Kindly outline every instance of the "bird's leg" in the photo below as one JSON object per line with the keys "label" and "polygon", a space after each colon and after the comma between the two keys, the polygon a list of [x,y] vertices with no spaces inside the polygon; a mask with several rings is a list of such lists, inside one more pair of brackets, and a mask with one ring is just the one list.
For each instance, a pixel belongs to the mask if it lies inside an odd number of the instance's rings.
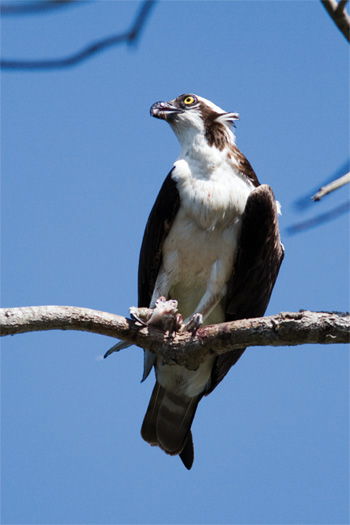
{"label": "bird's leg", "polygon": [[181,325],[182,321],[182,316],[178,313],[177,308],[178,304],[176,300],[172,299],[165,299],[169,297],[170,279],[168,274],[162,267],[157,277],[150,304],[150,309],[154,308],[152,313],[151,311],[151,317],[148,319],[146,324],[156,326],[171,334],[175,331],[177,331]]}
{"label": "bird's leg", "polygon": [[[169,280],[165,272],[161,270],[158,275],[149,308],[141,307],[130,307],[129,311],[133,319],[140,323],[143,326],[158,324],[162,316],[166,317],[164,322],[163,320],[163,330],[164,328],[164,323],[167,327],[169,324],[169,315],[171,311],[174,319],[177,317],[177,301],[175,307],[175,312],[173,303],[168,304],[165,298],[169,292]],[[145,362],[143,380],[146,378],[154,363],[155,355],[145,349]],[[118,351],[129,346],[129,343],[122,341],[116,344],[105,353],[103,357],[107,357],[112,353]],[[171,325],[173,328],[175,320],[173,320]]]}
{"label": "bird's leg", "polygon": [[178,305],[177,301],[172,299],[168,300],[165,297],[161,296],[155,302],[154,308],[132,307],[129,310],[132,318],[144,326],[154,326],[166,331],[172,332],[176,330],[176,326],[179,322],[178,318],[177,305]]}
{"label": "bird's leg", "polygon": [[[177,300],[167,300],[162,296],[156,300],[154,309],[153,309],[150,317],[147,322],[147,326],[155,326],[167,332],[171,335],[173,332],[177,322],[179,314],[177,312]],[[145,380],[149,374],[156,361],[156,355],[145,349],[144,354],[144,370],[141,382]]]}
{"label": "bird's leg", "polygon": [[195,313],[191,316],[184,320],[180,331],[188,331],[195,332],[203,323],[226,293],[226,285],[223,279],[224,274],[221,267],[222,266],[220,261],[216,260],[213,265],[211,271],[210,276],[206,290],[195,309]]}
{"label": "bird's leg", "polygon": [[201,313],[197,312],[192,315],[184,320],[182,326],[181,325],[180,331],[186,331],[191,332],[194,334],[203,323],[203,316]]}
{"label": "bird's leg", "polygon": [[154,289],[150,303],[149,308],[155,307],[157,301],[162,297],[167,298],[169,294],[170,284],[169,277],[162,267],[159,272],[155,284]]}
{"label": "bird's leg", "polygon": [[222,292],[214,294],[207,290],[196,308],[196,312],[189,317],[185,319],[181,327],[181,331],[186,331],[195,332],[202,324],[222,298],[225,294]]}
{"label": "bird's leg", "polygon": [[[169,277],[162,266],[159,272],[156,281],[150,304],[150,309],[154,308],[154,309],[147,323],[151,325],[157,325],[161,324],[161,328],[171,334],[174,330],[174,325],[179,314],[177,312],[177,301],[173,300],[166,301],[166,298],[169,294],[169,290],[170,286]],[[148,350],[144,350],[144,369],[141,382],[145,380],[149,374],[156,361],[156,355]]]}

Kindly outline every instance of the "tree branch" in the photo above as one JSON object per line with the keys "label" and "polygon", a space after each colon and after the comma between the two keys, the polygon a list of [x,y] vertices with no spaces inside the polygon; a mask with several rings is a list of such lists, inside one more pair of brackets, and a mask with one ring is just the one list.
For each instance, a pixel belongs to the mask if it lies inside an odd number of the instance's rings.
{"label": "tree branch", "polygon": [[27,307],[0,309],[0,336],[11,335],[27,332],[59,329],[85,331],[117,338],[155,352],[167,362],[174,362],[194,369],[208,353],[219,355],[234,349],[252,346],[292,346],[312,343],[329,344],[350,342],[350,315],[345,313],[300,311],[296,313],[286,312],[267,317],[242,320],[201,327],[194,336],[188,332],[178,333],[171,337],[156,328],[143,326],[132,320],[110,313],[84,308],[65,306],[35,306]]}
{"label": "tree branch", "polygon": [[345,10],[345,5],[346,7],[347,0],[341,0],[338,2],[335,0],[321,0],[322,3],[326,10],[337,26],[340,31],[342,32],[346,39],[350,42],[350,17]]}
{"label": "tree branch", "polygon": [[314,208],[314,204],[313,197],[321,187],[326,186],[331,183],[335,180],[342,176],[350,170],[350,159],[348,159],[332,173],[332,175],[323,180],[323,182],[319,185],[314,187],[307,193],[303,196],[298,198],[294,203],[294,206],[297,210],[302,211],[306,210],[308,208]]}
{"label": "tree branch", "polygon": [[29,2],[19,4],[15,3],[2,3],[0,6],[0,16],[13,15],[20,15],[35,14],[47,12],[62,7],[66,7],[70,5],[76,4],[81,4],[86,2],[86,0],[41,0],[37,1]]}
{"label": "tree branch", "polygon": [[136,42],[140,36],[142,30],[150,13],[151,9],[157,0],[145,0],[142,4],[138,13],[130,29],[126,32],[110,36],[92,43],[86,46],[82,49],[72,54],[65,57],[54,59],[33,60],[3,59],[0,62],[0,67],[4,69],[15,70],[33,70],[58,69],[73,66],[89,58],[94,55],[103,51],[108,48],[125,42],[129,44]]}
{"label": "tree branch", "polygon": [[334,180],[330,183],[326,185],[321,187],[316,194],[312,196],[312,200],[317,201],[318,201],[326,195],[332,192],[348,183],[350,183],[350,172],[349,172],[344,175]]}
{"label": "tree branch", "polygon": [[286,228],[288,234],[295,234],[312,228],[317,227],[321,224],[328,222],[335,219],[344,214],[350,212],[350,201],[347,201],[328,211],[306,220],[292,225]]}

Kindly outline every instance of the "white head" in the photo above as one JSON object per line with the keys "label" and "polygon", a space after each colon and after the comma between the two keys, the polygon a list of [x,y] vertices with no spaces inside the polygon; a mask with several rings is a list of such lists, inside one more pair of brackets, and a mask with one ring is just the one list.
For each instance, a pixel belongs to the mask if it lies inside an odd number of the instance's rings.
{"label": "white head", "polygon": [[238,113],[230,113],[225,111],[205,98],[192,94],[184,94],[168,102],[157,102],[151,106],[150,112],[152,116],[165,120],[170,124],[181,143],[187,142],[193,140],[199,135],[205,138],[209,146],[213,146],[222,151],[227,145],[234,144],[234,135],[231,128],[235,120],[239,119]]}

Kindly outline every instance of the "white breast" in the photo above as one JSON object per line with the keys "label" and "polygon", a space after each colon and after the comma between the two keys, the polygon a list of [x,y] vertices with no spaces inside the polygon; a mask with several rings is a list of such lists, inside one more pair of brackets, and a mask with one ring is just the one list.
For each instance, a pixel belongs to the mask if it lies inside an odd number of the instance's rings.
{"label": "white breast", "polygon": [[[226,284],[231,277],[241,225],[241,218],[248,197],[253,187],[250,181],[246,180],[225,160],[220,162],[224,154],[215,150],[212,157],[199,156],[200,160],[185,157],[175,163],[175,168],[172,173],[172,177],[176,182],[180,197],[180,207],[175,220],[163,246],[163,259],[161,271],[169,284],[169,296],[178,301],[180,311],[184,317],[189,317],[194,313],[201,298],[209,291],[215,294],[222,292],[221,298],[226,292]],[[212,358],[200,366],[196,372],[177,367],[164,365],[158,360],[157,373],[158,381],[167,389],[192,397],[203,391],[210,377],[213,360]],[[222,299],[217,304],[206,319],[206,324],[223,322],[225,318]]]}
{"label": "white breast", "polygon": [[245,178],[227,161],[216,164],[203,166],[196,162],[181,159],[174,164],[175,168],[171,176],[176,182],[180,197],[181,206],[192,220],[201,228],[205,230],[212,230],[218,227],[222,229],[236,218],[241,216],[244,210],[248,196],[253,188],[252,182]]}
{"label": "white breast", "polygon": [[[216,261],[220,265],[219,286],[224,287],[231,275],[241,224],[241,217],[249,194],[253,187],[250,182],[246,182],[228,163],[223,163],[211,170],[201,170],[197,164],[182,159],[176,162],[172,176],[176,182],[180,197],[180,209],[163,247],[163,269],[170,278],[170,294],[179,301],[179,309],[185,317],[194,313],[194,309],[205,291],[208,284],[211,270]],[[219,322],[223,320],[223,313],[220,306],[212,313],[208,322]]]}

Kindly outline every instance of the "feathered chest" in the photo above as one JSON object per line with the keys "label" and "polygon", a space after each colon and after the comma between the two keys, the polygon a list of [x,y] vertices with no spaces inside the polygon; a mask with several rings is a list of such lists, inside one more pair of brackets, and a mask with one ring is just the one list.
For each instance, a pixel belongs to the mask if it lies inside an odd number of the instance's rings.
{"label": "feathered chest", "polygon": [[231,164],[223,162],[217,165],[207,166],[181,159],[175,163],[175,167],[172,176],[176,182],[180,197],[181,206],[186,215],[190,218],[201,228],[209,231],[218,228],[224,228],[236,218],[241,216],[244,210],[248,196],[253,187],[249,179],[245,179]]}

